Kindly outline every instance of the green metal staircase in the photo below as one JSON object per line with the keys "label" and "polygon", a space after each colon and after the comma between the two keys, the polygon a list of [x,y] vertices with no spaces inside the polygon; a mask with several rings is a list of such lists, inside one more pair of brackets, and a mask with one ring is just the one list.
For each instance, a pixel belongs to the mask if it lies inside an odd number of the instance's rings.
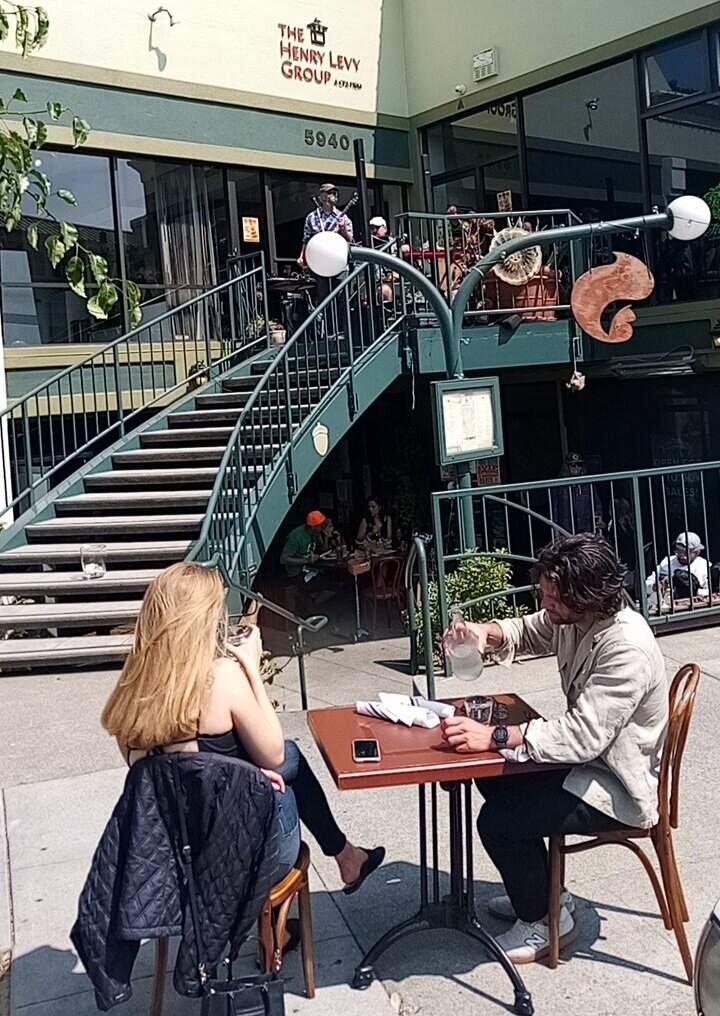
{"label": "green metal staircase", "polygon": [[[131,631],[147,584],[163,566],[183,558],[220,563],[226,574],[247,587],[298,492],[354,421],[402,371],[401,335],[405,314],[372,306],[376,277],[368,266],[355,269],[282,348],[272,347],[257,323],[267,305],[263,264],[243,264],[234,278],[90,356],[11,406],[0,419],[0,452],[10,458],[15,520],[0,536],[0,674],[31,670],[60,673],[73,668],[119,666],[131,643]],[[108,573],[101,579],[85,580],[80,567],[81,546],[88,543],[105,543]],[[170,346],[177,350],[179,327],[184,358],[182,369],[168,370]],[[44,435],[36,417],[49,408],[52,420]],[[64,409],[79,398],[81,412]],[[326,431],[327,441],[317,440],[318,426]]]}

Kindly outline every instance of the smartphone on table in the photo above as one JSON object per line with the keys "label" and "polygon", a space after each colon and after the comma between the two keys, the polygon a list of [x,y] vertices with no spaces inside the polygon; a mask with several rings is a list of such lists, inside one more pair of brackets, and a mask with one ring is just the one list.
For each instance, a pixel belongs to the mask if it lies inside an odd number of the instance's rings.
{"label": "smartphone on table", "polygon": [[372,739],[357,739],[352,741],[352,753],[353,761],[357,763],[375,762],[379,762],[381,758],[378,740]]}

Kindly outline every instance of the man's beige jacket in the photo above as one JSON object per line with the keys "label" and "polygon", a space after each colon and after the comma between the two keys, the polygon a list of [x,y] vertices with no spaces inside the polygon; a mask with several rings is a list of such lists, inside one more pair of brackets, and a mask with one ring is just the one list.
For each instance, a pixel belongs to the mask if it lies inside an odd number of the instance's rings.
{"label": "man's beige jacket", "polygon": [[544,610],[525,617],[498,621],[506,641],[497,654],[501,662],[511,662],[518,655],[556,654],[568,707],[564,715],[553,720],[536,719],[529,722],[525,737],[528,753],[533,761],[565,763],[573,767],[564,782],[564,788],[602,812],[628,825],[648,828],[657,821],[659,759],[668,721],[668,688],[664,662],[651,629],[641,615],[627,607],[611,617],[595,623],[587,632],[574,625],[553,625]]}

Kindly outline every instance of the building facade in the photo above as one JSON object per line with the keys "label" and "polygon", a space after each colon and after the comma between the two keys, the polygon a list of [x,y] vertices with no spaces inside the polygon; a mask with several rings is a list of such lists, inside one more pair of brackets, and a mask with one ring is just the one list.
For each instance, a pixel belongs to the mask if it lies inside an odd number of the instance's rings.
{"label": "building facade", "polygon": [[[320,181],[336,181],[344,204],[355,190],[354,141],[364,141],[372,213],[391,219],[405,209],[498,211],[500,195],[517,210],[568,209],[585,220],[638,214],[681,193],[708,194],[720,185],[720,2],[647,0],[631,5],[615,0],[594,7],[569,0],[534,5],[519,0],[485,11],[473,0],[438,5],[434,0],[215,0],[201,9],[187,0],[171,0],[167,8],[129,0],[101,20],[94,0],[46,0],[51,22],[49,43],[38,55],[23,60],[7,42],[0,54],[0,96],[23,87],[34,110],[59,101],[91,122],[90,144],[74,152],[68,128],[54,125],[41,160],[56,187],[66,186],[78,196],[74,219],[86,244],[107,258],[113,275],[139,282],[146,320],[163,311],[178,292],[190,296],[222,281],[232,256],[263,249],[271,275],[291,270],[300,247],[302,223]],[[566,392],[568,363],[550,363],[530,347],[507,344],[490,366],[501,374],[509,453],[502,467],[505,479],[532,479],[556,473],[563,451],[579,445],[593,468],[608,470],[720,457],[720,421],[713,397],[720,333],[720,240],[712,231],[705,239],[679,247],[660,237],[623,239],[618,246],[638,253],[653,266],[657,291],[640,313],[636,339],[619,353],[585,339],[581,355],[590,383],[579,395]],[[94,322],[76,297],[40,255],[15,234],[0,243],[0,295],[8,393],[12,398],[126,329],[121,307],[108,322]],[[628,430],[622,411],[630,392],[645,427]]]}

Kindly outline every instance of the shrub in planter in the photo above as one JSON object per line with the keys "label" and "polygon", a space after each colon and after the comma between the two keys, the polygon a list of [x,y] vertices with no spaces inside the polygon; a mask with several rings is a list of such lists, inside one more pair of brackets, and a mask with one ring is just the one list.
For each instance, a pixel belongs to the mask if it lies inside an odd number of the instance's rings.
{"label": "shrub in planter", "polygon": [[[460,562],[455,570],[446,576],[446,591],[448,607],[510,588],[513,584],[511,564],[504,560],[480,555],[476,552],[472,552]],[[514,607],[507,597],[497,596],[492,599],[474,605],[463,610],[467,620],[484,621],[516,616],[522,613],[522,609]],[[437,579],[429,582],[429,596],[433,647],[438,650],[442,635],[442,626]],[[420,647],[424,647],[424,636],[422,616],[419,610],[417,614],[418,638]]]}

